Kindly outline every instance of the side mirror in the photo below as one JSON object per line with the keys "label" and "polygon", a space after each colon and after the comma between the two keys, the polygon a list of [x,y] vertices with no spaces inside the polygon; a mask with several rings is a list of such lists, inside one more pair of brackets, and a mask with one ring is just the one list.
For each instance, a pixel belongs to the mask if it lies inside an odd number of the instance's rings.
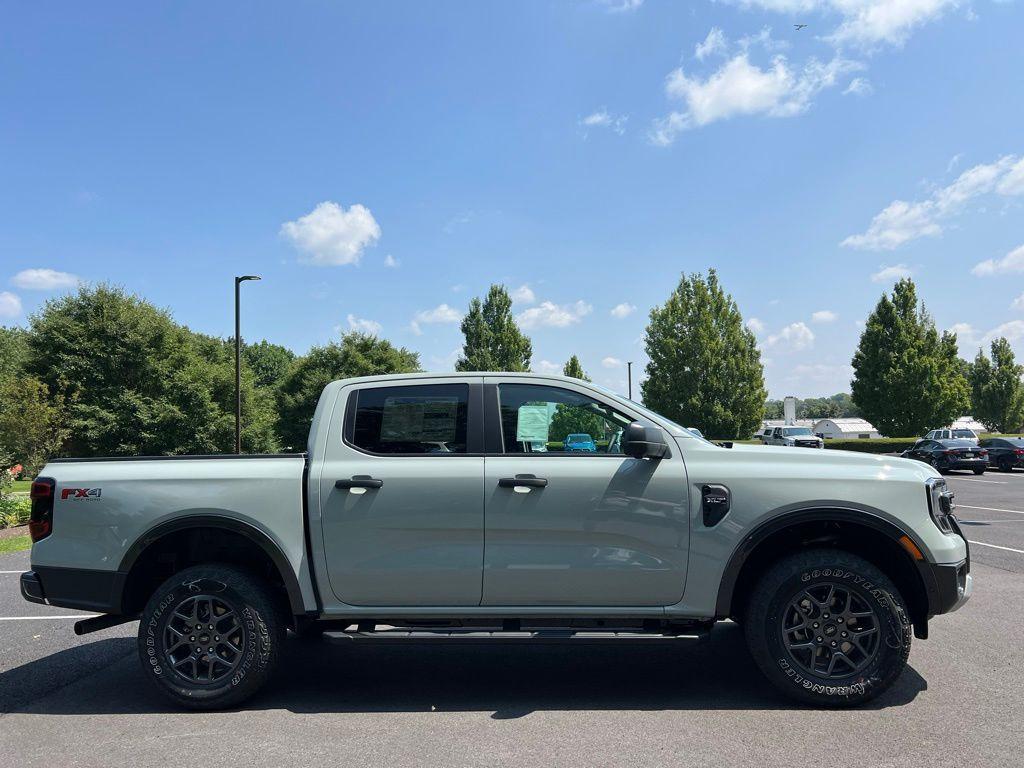
{"label": "side mirror", "polygon": [[622,449],[623,453],[634,458],[641,459],[645,458],[656,459],[664,458],[670,456],[669,447],[660,428],[649,426],[637,421],[633,421],[625,429],[622,438]]}

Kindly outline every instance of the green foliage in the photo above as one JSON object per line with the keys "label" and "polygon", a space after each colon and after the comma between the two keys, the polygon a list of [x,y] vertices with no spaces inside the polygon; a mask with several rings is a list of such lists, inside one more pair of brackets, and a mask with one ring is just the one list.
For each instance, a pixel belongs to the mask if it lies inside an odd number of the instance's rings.
{"label": "green foliage", "polygon": [[29,535],[22,535],[9,538],[0,539],[0,554],[6,554],[31,548],[32,543]]}
{"label": "green foliage", "polygon": [[23,370],[28,351],[28,333],[23,329],[16,327],[10,327],[0,326],[0,382],[12,378],[20,374]]}
{"label": "green foliage", "polygon": [[322,389],[331,381],[351,377],[414,372],[419,370],[419,355],[403,347],[397,348],[387,341],[368,334],[352,332],[343,335],[340,342],[312,348],[308,354],[297,359],[282,382],[278,392],[279,419],[279,434],[284,445],[294,450],[304,450],[313,414]]}
{"label": "green foliage", "polygon": [[586,374],[578,357],[574,354],[565,364],[563,370],[563,374],[568,377],[576,378],[587,382],[591,381],[590,377]]}
{"label": "green foliage", "polygon": [[[52,397],[62,398],[67,408],[70,434],[64,449],[72,456],[143,455],[228,452],[233,450],[234,368],[232,348],[227,342],[197,334],[175,323],[167,312],[112,285],[81,286],[76,293],[48,301],[42,310],[31,318],[26,370],[46,385]],[[260,452],[274,449],[272,400],[256,396],[251,373],[242,379],[243,450]]]}
{"label": "green foliage", "polygon": [[28,523],[31,511],[31,502],[29,498],[24,496],[15,496],[0,494],[0,529],[20,526]]}
{"label": "green foliage", "polygon": [[883,435],[922,434],[930,429],[947,425],[966,410],[969,404],[969,391],[962,362],[957,354],[956,334],[945,332],[940,336],[932,319],[923,307],[919,308],[914,283],[907,278],[896,283],[891,299],[884,293],[869,318],[852,361],[854,372],[851,395],[865,418]]}
{"label": "green foliage", "polygon": [[259,388],[267,388],[274,389],[283,381],[296,357],[294,353],[285,347],[263,340],[256,344],[243,344],[242,351],[243,365],[249,368],[252,372],[255,386]]}
{"label": "green foliage", "polygon": [[467,314],[460,325],[464,336],[462,355],[456,363],[456,371],[497,371],[520,372],[528,371],[532,352],[531,340],[519,330],[511,311],[512,301],[504,285],[492,285],[487,296],[482,303],[477,297],[472,300]]}
{"label": "green foliage", "polygon": [[647,328],[645,345],[650,361],[646,368],[647,379],[640,384],[644,405],[683,425],[698,427],[705,434],[726,438],[747,437],[760,426],[766,397],[760,354],[753,334],[745,327],[735,301],[721,288],[715,269],[710,269],[706,279],[702,274],[684,275],[665,304],[652,310]]}
{"label": "green foliage", "polygon": [[30,475],[34,475],[50,457],[58,455],[69,434],[64,398],[59,394],[51,398],[47,385],[30,376],[22,375],[0,381],[0,452],[10,457],[15,464],[21,463]]}
{"label": "green foliage", "polygon": [[980,349],[969,371],[973,416],[994,432],[1008,432],[1024,428],[1024,384],[1021,379],[1024,374],[1024,366],[1016,363],[1014,353],[1006,338],[998,338],[991,342],[991,361]]}

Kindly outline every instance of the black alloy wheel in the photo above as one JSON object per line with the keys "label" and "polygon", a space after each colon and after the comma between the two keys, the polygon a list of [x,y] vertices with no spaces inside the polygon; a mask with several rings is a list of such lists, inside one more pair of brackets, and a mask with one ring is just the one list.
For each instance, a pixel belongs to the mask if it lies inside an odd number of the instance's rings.
{"label": "black alloy wheel", "polygon": [[866,599],[840,584],[821,582],[800,591],[793,597],[783,615],[781,624],[784,644],[792,660],[806,672],[829,679],[839,679],[858,673],[873,661],[878,651],[881,636],[878,618]]}

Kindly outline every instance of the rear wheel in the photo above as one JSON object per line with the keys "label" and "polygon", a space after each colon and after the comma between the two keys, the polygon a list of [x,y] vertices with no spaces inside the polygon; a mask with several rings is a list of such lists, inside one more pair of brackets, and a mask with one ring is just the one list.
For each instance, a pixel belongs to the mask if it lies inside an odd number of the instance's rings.
{"label": "rear wheel", "polygon": [[210,564],[187,568],[172,576],[154,593],[143,612],[139,626],[138,649],[144,671],[162,692],[180,705],[195,709],[218,709],[236,705],[254,694],[269,678],[275,666],[284,634],[284,624],[266,585],[243,570],[226,565]]}
{"label": "rear wheel", "polygon": [[985,473],[986,469],[985,467],[979,467],[981,468],[977,468],[973,469],[974,474],[979,475],[981,475]]}
{"label": "rear wheel", "polygon": [[933,457],[929,459],[929,463],[937,470],[942,474],[946,474],[948,471],[948,467],[938,458]]}
{"label": "rear wheel", "polygon": [[765,573],[751,597],[744,627],[749,648],[762,673],[783,693],[802,702],[822,706],[854,706],[868,701],[892,686],[906,664],[911,644],[911,627],[903,607],[902,598],[890,579],[871,563],[843,550],[820,549],[800,553],[784,558]]}
{"label": "rear wheel", "polygon": [[1002,472],[1012,472],[1013,468],[1013,461],[1007,456],[1002,456],[998,461],[998,469]]}

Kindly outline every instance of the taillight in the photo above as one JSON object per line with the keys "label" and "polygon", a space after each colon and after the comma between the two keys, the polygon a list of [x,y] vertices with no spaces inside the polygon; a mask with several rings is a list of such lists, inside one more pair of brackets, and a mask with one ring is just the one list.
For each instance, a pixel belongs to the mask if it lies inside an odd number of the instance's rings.
{"label": "taillight", "polygon": [[1024,449],[1015,449],[1013,454],[1020,456],[1024,456]]}
{"label": "taillight", "polygon": [[977,453],[981,457],[985,457],[989,454],[987,450],[982,450]]}
{"label": "taillight", "polygon": [[33,542],[37,542],[49,535],[52,531],[52,520],[54,500],[55,480],[51,478],[38,478],[32,483],[30,492],[31,510],[29,525],[29,532]]}

